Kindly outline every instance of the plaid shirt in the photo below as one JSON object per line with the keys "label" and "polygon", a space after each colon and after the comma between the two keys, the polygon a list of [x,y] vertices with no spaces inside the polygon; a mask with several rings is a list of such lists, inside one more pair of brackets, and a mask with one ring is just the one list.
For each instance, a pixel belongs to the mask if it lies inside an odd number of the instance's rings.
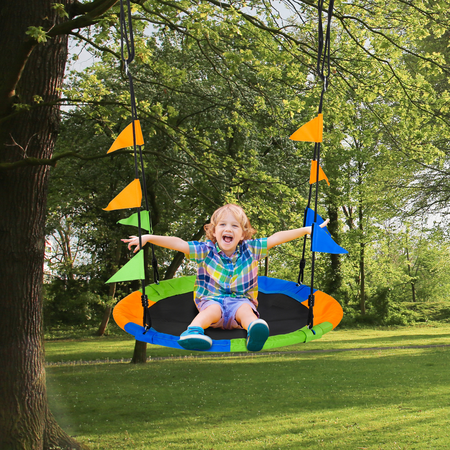
{"label": "plaid shirt", "polygon": [[198,263],[197,277],[194,288],[194,298],[196,302],[201,299],[210,299],[218,301],[225,297],[243,297],[247,298],[258,307],[257,297],[258,293],[257,277],[258,273],[258,261],[268,255],[267,238],[253,240],[243,241],[237,248],[234,254],[230,258],[221,251],[218,245],[209,240],[205,242],[189,241],[189,259]]}

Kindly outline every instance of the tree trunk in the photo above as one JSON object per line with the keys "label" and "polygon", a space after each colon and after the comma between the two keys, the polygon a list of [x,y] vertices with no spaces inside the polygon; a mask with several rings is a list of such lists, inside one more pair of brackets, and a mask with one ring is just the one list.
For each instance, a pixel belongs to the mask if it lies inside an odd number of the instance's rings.
{"label": "tree trunk", "polygon": [[97,336],[103,336],[109,323],[110,318],[113,307],[111,306],[107,306],[104,311],[101,323],[96,333]]}
{"label": "tree trunk", "polygon": [[360,310],[362,315],[366,315],[366,302],[365,279],[365,247],[364,236],[363,217],[364,219],[363,212],[362,204],[360,201],[359,214],[359,229],[361,234],[360,249],[360,259],[359,263],[360,269]]}
{"label": "tree trunk", "polygon": [[[96,335],[99,336],[103,336],[109,323],[110,318],[112,310],[113,310],[113,306],[106,306],[101,323],[98,329]],[[121,248],[122,248],[120,244],[117,244],[115,250],[114,263],[113,267],[116,271],[120,262],[121,252]],[[109,296],[111,304],[114,302],[115,295],[117,283],[111,283],[109,287]]]}
{"label": "tree trunk", "polygon": [[[44,254],[44,233],[47,187],[49,166],[41,165],[27,166],[0,172],[0,301],[2,308],[0,319],[0,362],[2,366],[0,378],[0,446],[1,450],[65,448],[76,449],[83,448],[59,428],[48,408],[42,337],[42,289]],[[27,38],[26,32],[29,25],[45,27],[59,20],[49,1],[3,0],[0,9],[1,48],[0,59],[2,69],[0,77],[0,163],[10,163],[27,159],[51,157],[59,123],[59,108],[50,104],[58,99],[67,57],[67,36],[59,36],[37,46]],[[13,104],[23,108],[18,110]],[[42,101],[42,107],[36,104]]]}
{"label": "tree trunk", "polygon": [[136,339],[135,344],[133,356],[131,362],[131,364],[142,364],[146,363],[147,359],[146,352],[147,348],[147,344],[146,342],[138,341]]}
{"label": "tree trunk", "polygon": [[[324,291],[333,296],[337,295],[342,283],[341,259],[339,254],[329,254],[330,264],[327,268],[327,283]],[[330,221],[327,227],[331,235],[337,244],[340,244],[339,233],[338,227],[339,227],[338,207],[333,204],[329,204],[327,208],[328,217]],[[336,199],[336,196],[332,197]]]}
{"label": "tree trunk", "polygon": [[366,303],[365,280],[365,245],[364,243],[360,243],[360,310],[362,315],[365,315],[366,311]]}
{"label": "tree trunk", "polygon": [[410,280],[412,295],[412,302],[416,302],[415,284],[413,280],[411,269],[411,261],[410,259],[408,247],[406,247],[406,252],[408,271],[408,275],[411,281]]}

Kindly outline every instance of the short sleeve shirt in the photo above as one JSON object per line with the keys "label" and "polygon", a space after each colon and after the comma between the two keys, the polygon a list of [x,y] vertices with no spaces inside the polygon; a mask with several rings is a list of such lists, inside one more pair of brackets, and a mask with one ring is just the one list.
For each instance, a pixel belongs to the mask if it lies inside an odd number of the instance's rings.
{"label": "short sleeve shirt", "polygon": [[201,299],[219,300],[225,297],[246,297],[257,307],[258,285],[257,281],[258,271],[258,261],[268,255],[267,238],[248,240],[239,244],[234,254],[230,257],[220,250],[218,245],[209,240],[205,242],[189,241],[189,259],[198,263],[197,276],[194,288],[194,298],[196,302]]}

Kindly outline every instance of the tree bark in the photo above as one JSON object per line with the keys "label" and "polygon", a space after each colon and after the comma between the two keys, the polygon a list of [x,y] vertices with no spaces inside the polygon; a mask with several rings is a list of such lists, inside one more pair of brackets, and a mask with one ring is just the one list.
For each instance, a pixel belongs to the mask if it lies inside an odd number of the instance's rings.
{"label": "tree bark", "polygon": [[[327,282],[325,292],[329,293],[332,296],[337,295],[342,283],[341,259],[339,254],[329,254],[330,261],[330,265],[327,269]],[[338,225],[339,227],[338,207],[331,203],[327,207],[328,217],[330,221],[327,227],[336,244],[340,244],[339,234]],[[335,196],[332,197],[334,200]]]}
{"label": "tree bark", "polygon": [[136,339],[135,344],[134,351],[132,359],[130,363],[133,364],[142,364],[146,363],[147,358],[146,353],[147,348],[147,344],[146,342],[138,341]]}
{"label": "tree bark", "polygon": [[[44,255],[44,232],[49,165],[28,165],[0,172],[0,301],[2,308],[0,319],[0,449],[5,450],[79,449],[85,448],[67,435],[57,424],[48,407],[42,336],[42,290]],[[49,0],[2,0],[0,7],[0,64],[2,68],[0,72],[0,167],[4,168],[11,164],[25,160],[31,161],[51,158],[60,120],[58,102],[67,56],[67,34],[55,35],[42,44],[26,35],[30,26],[54,31],[65,19],[60,18]],[[59,1],[68,7],[74,0]]]}
{"label": "tree bark", "polygon": [[360,269],[360,310],[362,315],[366,315],[366,301],[365,278],[365,250],[363,218],[364,220],[362,200],[359,203],[359,213],[358,211],[359,219],[359,228],[361,237],[360,246],[360,259],[359,263]]}
{"label": "tree bark", "polygon": [[[101,323],[97,331],[96,335],[103,336],[109,323],[110,318],[112,310],[113,310],[113,306],[106,306]],[[113,267],[116,269],[119,266],[121,254],[121,244],[116,245],[114,263]],[[114,302],[117,283],[111,283],[109,287],[109,291],[110,303]]]}

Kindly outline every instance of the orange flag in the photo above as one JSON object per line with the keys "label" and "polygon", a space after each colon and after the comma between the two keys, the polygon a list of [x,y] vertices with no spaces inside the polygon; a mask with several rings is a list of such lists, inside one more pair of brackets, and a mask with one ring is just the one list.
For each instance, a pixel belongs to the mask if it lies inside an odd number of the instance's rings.
{"label": "orange flag", "polygon": [[311,165],[310,178],[310,184],[312,184],[318,181],[325,179],[328,185],[330,186],[329,180],[328,179],[323,170],[319,165],[319,178],[317,181],[317,161],[313,160]]}
{"label": "orange flag", "polygon": [[[121,132],[114,142],[110,148],[107,153],[110,153],[114,151],[134,145],[133,134],[133,124],[131,123]],[[139,120],[135,120],[136,144],[139,145],[143,145],[144,143],[142,131]]]}
{"label": "orange flag", "polygon": [[139,179],[135,179],[114,198],[104,210],[108,211],[131,208],[136,208],[141,206],[142,198],[142,191]]}
{"label": "orange flag", "polygon": [[290,139],[296,141],[311,142],[315,142],[317,143],[322,142],[323,130],[323,114],[321,113],[315,118],[308,122],[298,129],[295,133],[290,136]]}

